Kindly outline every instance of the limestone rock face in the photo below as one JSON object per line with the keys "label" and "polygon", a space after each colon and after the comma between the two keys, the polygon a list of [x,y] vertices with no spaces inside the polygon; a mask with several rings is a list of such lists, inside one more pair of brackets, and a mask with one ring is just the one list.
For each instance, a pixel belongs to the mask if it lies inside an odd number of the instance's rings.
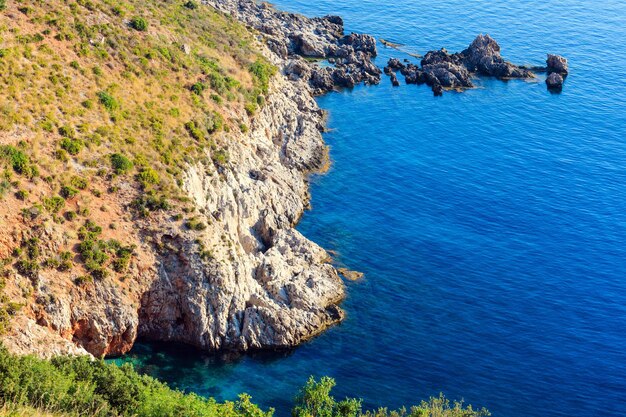
{"label": "limestone rock face", "polygon": [[209,350],[221,349],[242,350],[293,346],[315,335],[342,318],[343,314],[337,305],[344,297],[343,284],[336,271],[328,262],[329,254],[293,228],[305,208],[308,197],[306,174],[322,167],[326,160],[326,148],[321,138],[322,114],[311,96],[303,93],[303,82],[292,83],[279,76],[274,83],[266,105],[254,121],[250,133],[231,145],[229,152],[237,158],[219,174],[214,166],[198,164],[188,170],[184,186],[195,203],[207,213],[206,220],[208,227],[201,237],[203,246],[211,249],[210,259],[203,259],[198,253],[197,235],[176,230],[160,230],[155,236],[164,246],[157,278],[142,299],[139,320],[139,335],[147,338],[185,342]]}

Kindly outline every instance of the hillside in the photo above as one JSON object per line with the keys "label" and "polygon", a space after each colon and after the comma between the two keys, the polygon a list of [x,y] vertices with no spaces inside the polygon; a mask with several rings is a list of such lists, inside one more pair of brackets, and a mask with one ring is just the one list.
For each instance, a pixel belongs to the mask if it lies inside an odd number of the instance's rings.
{"label": "hillside", "polygon": [[1,288],[0,327],[7,346],[16,352],[49,354],[86,351],[97,356],[126,353],[138,335],[154,339],[183,341],[206,349],[238,349],[295,345],[342,318],[336,304],[343,296],[342,285],[325,252],[292,229],[307,204],[306,174],[325,165],[325,147],[319,133],[322,115],[307,88],[275,74],[284,63],[265,47],[262,37],[224,13],[194,1],[11,1],[2,2],[0,26],[0,151],[2,165],[0,227]]}

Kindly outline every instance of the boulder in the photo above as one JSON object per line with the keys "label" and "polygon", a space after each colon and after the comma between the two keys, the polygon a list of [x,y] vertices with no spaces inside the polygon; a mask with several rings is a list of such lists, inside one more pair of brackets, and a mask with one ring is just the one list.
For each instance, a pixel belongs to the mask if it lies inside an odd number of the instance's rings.
{"label": "boulder", "polygon": [[556,72],[552,72],[554,73],[549,74],[546,80],[546,84],[549,90],[559,91],[563,88],[562,87],[564,80],[563,76]]}
{"label": "boulder", "polygon": [[394,87],[398,87],[400,85],[397,77],[395,73],[392,72],[390,75],[391,82]]}
{"label": "boulder", "polygon": [[558,55],[548,54],[546,64],[547,62],[547,69],[548,73],[557,73],[565,77],[568,73],[568,63],[567,59],[563,57]]}
{"label": "boulder", "polygon": [[391,69],[394,70],[400,70],[404,68],[405,66],[404,64],[397,59],[395,58],[391,58],[388,62],[387,66]]}
{"label": "boulder", "polygon": [[304,59],[300,58],[297,58],[289,60],[285,67],[285,74],[290,80],[294,81],[302,79],[308,81],[311,77],[311,69],[308,63]]}
{"label": "boulder", "polygon": [[349,45],[353,47],[355,51],[361,51],[366,53],[373,57],[377,56],[376,39],[370,35],[352,33],[346,36],[342,40],[343,45]]}

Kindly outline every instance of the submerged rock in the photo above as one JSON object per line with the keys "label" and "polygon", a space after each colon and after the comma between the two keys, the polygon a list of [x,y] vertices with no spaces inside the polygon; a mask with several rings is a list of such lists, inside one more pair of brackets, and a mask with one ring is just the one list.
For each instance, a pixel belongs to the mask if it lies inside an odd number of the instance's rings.
{"label": "submerged rock", "polygon": [[346,268],[338,268],[338,272],[345,278],[348,280],[353,281],[359,280],[359,279],[363,278],[364,274],[362,272],[354,271],[350,270]]}

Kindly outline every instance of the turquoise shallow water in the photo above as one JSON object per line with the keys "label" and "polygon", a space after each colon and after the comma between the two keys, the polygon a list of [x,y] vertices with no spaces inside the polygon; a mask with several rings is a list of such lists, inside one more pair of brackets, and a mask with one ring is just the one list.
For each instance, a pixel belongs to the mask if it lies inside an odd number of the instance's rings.
{"label": "turquoise shallow water", "polygon": [[[313,209],[305,215],[299,228],[305,235],[339,254],[339,261],[366,274],[364,282],[348,283],[347,322],[288,354],[247,356],[230,362],[174,346],[139,344],[126,359],[181,388],[222,399],[232,399],[245,390],[260,404],[276,406],[280,416],[287,416],[293,394],[309,375],[330,375],[338,379],[337,396],[359,395],[367,406],[410,404],[439,392],[489,408],[496,417],[626,415],[626,43],[626,1],[424,1],[320,0],[316,2],[278,0],[276,6],[310,15],[341,14],[348,29],[403,43],[418,53],[444,46],[451,51],[464,49],[478,33],[489,33],[500,42],[505,57],[517,63],[542,64],[546,52],[560,53],[570,59],[571,74],[561,95],[547,93],[542,78],[537,83],[480,79],[480,89],[433,98],[428,87],[404,86],[393,89],[386,77],[378,87],[364,87],[319,98],[320,105],[330,112],[332,170],[312,181]],[[389,56],[407,56],[381,46],[378,64],[383,67]]]}

